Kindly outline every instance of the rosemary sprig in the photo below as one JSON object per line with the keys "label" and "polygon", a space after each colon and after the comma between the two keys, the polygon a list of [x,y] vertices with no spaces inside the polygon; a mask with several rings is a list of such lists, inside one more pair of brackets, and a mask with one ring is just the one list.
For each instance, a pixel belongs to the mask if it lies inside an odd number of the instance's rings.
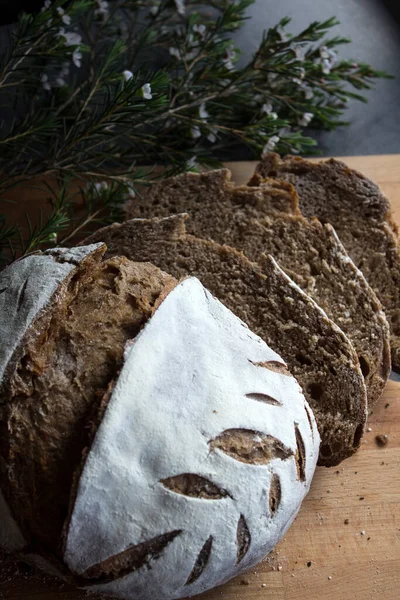
{"label": "rosemary sprig", "polygon": [[[376,78],[389,76],[364,64],[338,59],[335,49],[349,41],[339,36],[329,37],[330,30],[338,24],[335,19],[313,23],[294,36],[287,32],[290,20],[286,18],[265,33],[255,54],[246,65],[237,64],[240,53],[231,36],[243,23],[252,0],[212,0],[200,4],[194,0],[116,0],[112,4],[104,0],[45,0],[43,10],[36,15],[24,14],[12,32],[9,48],[0,58],[0,94],[11,116],[0,127],[0,195],[16,185],[56,177],[57,185],[51,192],[51,210],[48,216],[32,209],[33,225],[28,222],[28,239],[17,241],[24,226],[10,227],[3,216],[0,221],[0,249],[12,259],[17,255],[56,243],[71,243],[92,228],[123,217],[121,208],[128,194],[137,193],[154,178],[194,168],[198,165],[215,166],[227,157],[232,147],[243,147],[255,158],[270,150],[295,153],[313,151],[315,141],[303,132],[306,127],[333,129],[343,123],[343,113],[349,100],[366,100],[360,92],[371,88]],[[82,181],[79,193],[84,203],[71,200],[69,181]],[[143,170],[140,165],[157,165],[168,167],[163,172]]]}

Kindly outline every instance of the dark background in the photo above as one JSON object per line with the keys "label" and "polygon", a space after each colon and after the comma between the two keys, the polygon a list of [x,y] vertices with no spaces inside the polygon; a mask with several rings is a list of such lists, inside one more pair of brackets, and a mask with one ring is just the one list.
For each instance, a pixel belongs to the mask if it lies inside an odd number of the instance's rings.
{"label": "dark background", "polygon": [[[292,16],[291,32],[296,32],[314,20],[324,20],[334,15],[342,22],[334,33],[353,39],[352,43],[341,48],[340,56],[372,64],[375,68],[387,71],[396,76],[395,80],[379,80],[375,90],[368,92],[369,103],[365,105],[358,102],[352,102],[344,117],[352,122],[349,127],[342,127],[333,132],[317,133],[323,155],[387,154],[400,152],[400,0],[258,0],[249,10],[249,20],[237,36],[237,42],[247,56],[253,53],[264,29],[276,24],[283,16]],[[0,0],[0,25],[12,22],[21,9],[34,10],[42,5],[43,0]]]}

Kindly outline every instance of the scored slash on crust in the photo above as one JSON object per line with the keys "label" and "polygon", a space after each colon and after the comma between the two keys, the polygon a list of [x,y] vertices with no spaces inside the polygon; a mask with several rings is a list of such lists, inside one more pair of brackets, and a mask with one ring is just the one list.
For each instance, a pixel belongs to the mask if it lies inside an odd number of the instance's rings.
{"label": "scored slash on crust", "polygon": [[81,582],[86,586],[91,586],[109,583],[132,573],[145,566],[149,566],[150,561],[158,558],[164,549],[178,536],[183,532],[180,530],[176,530],[161,535],[139,544],[131,547],[105,560],[90,567],[80,575]]}
{"label": "scored slash on crust", "polygon": [[171,491],[185,496],[210,500],[216,500],[232,496],[224,489],[216,485],[209,480],[196,474],[189,473],[185,473],[180,475],[174,476],[161,480],[160,483],[165,487]]}

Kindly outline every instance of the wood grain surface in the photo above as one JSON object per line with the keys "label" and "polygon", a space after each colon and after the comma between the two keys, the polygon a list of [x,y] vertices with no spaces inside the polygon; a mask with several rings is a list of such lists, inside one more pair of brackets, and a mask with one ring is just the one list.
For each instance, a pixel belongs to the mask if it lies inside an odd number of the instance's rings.
{"label": "wood grain surface", "polygon": [[[333,469],[318,468],[309,493],[294,524],[273,553],[247,574],[202,596],[205,600],[400,600],[400,382],[390,380],[383,396],[369,419],[368,428],[360,450],[355,456]],[[0,567],[0,599],[5,600],[84,600],[87,595],[53,579],[36,573],[29,567],[4,559]],[[390,197],[397,220],[400,225],[400,155],[353,157],[342,159],[350,166],[358,169],[379,183],[386,194]],[[251,173],[254,163],[230,163],[234,180],[243,184]],[[382,447],[377,444],[375,438],[378,434],[388,434],[389,443]]]}

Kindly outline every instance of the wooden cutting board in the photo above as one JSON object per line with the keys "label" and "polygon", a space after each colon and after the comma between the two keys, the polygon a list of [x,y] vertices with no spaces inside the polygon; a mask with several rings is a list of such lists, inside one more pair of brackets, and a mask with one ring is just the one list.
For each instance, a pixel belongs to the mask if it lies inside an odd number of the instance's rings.
{"label": "wooden cutting board", "polygon": [[[335,469],[318,468],[309,493],[294,524],[273,553],[248,573],[201,597],[205,600],[324,600],[400,600],[400,381],[389,381],[385,392],[368,423],[368,429],[359,452]],[[0,599],[5,600],[83,600],[89,596],[51,578],[40,576],[27,567],[10,562],[0,563]],[[343,158],[345,162],[375,180],[392,201],[397,221],[400,225],[400,155]],[[236,182],[244,183],[253,170],[254,163],[229,163]],[[376,444],[375,435],[387,434],[390,442],[382,448]]]}

